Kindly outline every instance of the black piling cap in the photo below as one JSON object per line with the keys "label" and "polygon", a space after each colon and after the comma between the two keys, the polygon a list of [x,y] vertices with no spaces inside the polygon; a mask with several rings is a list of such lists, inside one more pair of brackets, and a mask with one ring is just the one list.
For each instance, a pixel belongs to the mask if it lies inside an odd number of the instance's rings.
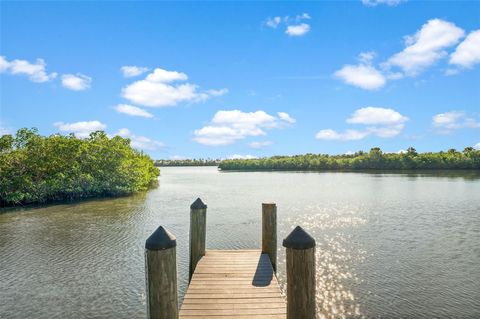
{"label": "black piling cap", "polygon": [[203,203],[203,201],[199,198],[198,198],[191,204],[190,208],[193,209],[206,209],[207,207],[207,205]]}
{"label": "black piling cap", "polygon": [[171,248],[176,247],[176,237],[167,230],[161,225],[146,241],[145,248],[148,250],[163,250]]}
{"label": "black piling cap", "polygon": [[312,248],[316,245],[315,239],[308,234],[302,227],[298,226],[283,240],[283,247],[290,248],[298,250],[303,250],[307,249]]}

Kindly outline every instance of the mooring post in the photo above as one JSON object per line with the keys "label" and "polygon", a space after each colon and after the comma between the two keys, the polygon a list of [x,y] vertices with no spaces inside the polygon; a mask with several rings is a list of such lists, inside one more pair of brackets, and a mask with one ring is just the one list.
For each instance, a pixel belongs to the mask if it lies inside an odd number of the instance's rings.
{"label": "mooring post", "polygon": [[161,226],[146,240],[145,249],[146,289],[147,289],[147,318],[152,319],[178,319],[178,308],[177,274],[176,263],[176,237]]}
{"label": "mooring post", "polygon": [[203,203],[201,199],[197,198],[194,203],[191,204],[190,209],[191,209],[190,216],[190,254],[189,277],[189,281],[191,280],[197,264],[200,259],[205,255],[206,245],[206,215],[207,205]]}
{"label": "mooring post", "polygon": [[276,272],[277,250],[277,208],[275,203],[262,203],[262,253],[266,253],[269,255],[272,266],[274,271]]}
{"label": "mooring post", "polygon": [[286,249],[287,292],[287,319],[314,319],[316,314],[315,289],[316,285],[315,272],[315,240],[298,225],[283,241],[283,245]]}

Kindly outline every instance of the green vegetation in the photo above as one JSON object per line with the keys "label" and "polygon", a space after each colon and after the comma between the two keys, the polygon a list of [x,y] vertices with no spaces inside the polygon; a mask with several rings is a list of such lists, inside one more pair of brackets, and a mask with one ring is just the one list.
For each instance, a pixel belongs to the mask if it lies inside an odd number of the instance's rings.
{"label": "green vegetation", "polygon": [[450,148],[447,152],[427,153],[417,153],[415,149],[411,147],[404,153],[384,153],[378,148],[372,148],[369,153],[361,151],[351,155],[338,155],[332,156],[324,154],[310,154],[291,156],[276,156],[268,158],[252,159],[244,159],[224,160],[219,164],[219,168],[223,170],[310,170],[314,171],[327,170],[366,170],[371,169],[394,170],[418,170],[441,169],[480,169],[480,150],[475,150],[471,147],[466,147],[462,153]]}
{"label": "green vegetation", "polygon": [[156,160],[155,162],[155,166],[188,166],[218,166],[221,160],[219,159],[179,159],[175,160]]}
{"label": "green vegetation", "polygon": [[56,134],[46,137],[40,136],[36,129],[24,129],[17,130],[16,136],[4,135],[0,138],[0,205],[4,206],[9,205],[34,203],[102,196],[111,196],[122,195],[144,190],[156,184],[159,171],[150,157],[133,149],[130,145],[130,140],[117,136],[110,138],[102,131],[91,133],[89,137],[85,139],[76,138],[73,134],[66,136]]}

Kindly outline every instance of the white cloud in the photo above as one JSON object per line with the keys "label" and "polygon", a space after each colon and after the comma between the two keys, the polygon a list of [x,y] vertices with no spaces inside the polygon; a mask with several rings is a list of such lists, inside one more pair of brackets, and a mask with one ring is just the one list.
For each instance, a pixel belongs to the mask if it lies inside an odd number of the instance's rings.
{"label": "white cloud", "polygon": [[378,125],[389,125],[400,124],[405,122],[409,119],[398,112],[394,110],[389,108],[373,107],[365,107],[356,110],[345,122],[353,124]]}
{"label": "white cloud", "polygon": [[217,97],[220,96],[227,94],[229,91],[228,89],[224,88],[225,89],[213,90],[215,89],[207,90],[206,92],[207,96]]}
{"label": "white cloud", "polygon": [[439,133],[446,134],[450,133],[454,130],[464,128],[480,128],[480,120],[467,116],[464,112],[458,111],[451,111],[443,113],[432,116],[432,125],[437,129]]}
{"label": "white cloud", "polygon": [[250,143],[249,142],[248,146],[255,149],[260,149],[268,146],[272,144],[272,142],[270,141],[255,141]]}
{"label": "white cloud", "polygon": [[78,73],[76,74],[66,74],[62,75],[62,85],[66,88],[76,91],[81,91],[90,88],[92,80],[92,78],[82,74]]}
{"label": "white cloud", "polygon": [[4,56],[0,56],[0,73],[2,73],[6,71],[7,71],[10,66],[10,64],[6,59]]}
{"label": "white cloud", "polygon": [[114,134],[120,136],[124,138],[129,138],[131,142],[131,146],[134,148],[141,150],[146,150],[151,151],[160,150],[164,148],[165,146],[162,142],[156,141],[144,136],[139,136],[134,134],[129,130],[127,128],[123,128],[118,131],[118,132]]}
{"label": "white cloud", "polygon": [[281,17],[277,16],[273,18],[268,18],[265,23],[268,27],[273,28],[277,28],[280,23],[281,23],[282,19]]}
{"label": "white cloud", "polygon": [[14,75],[25,75],[29,77],[30,81],[38,83],[48,82],[56,77],[58,73],[52,73],[48,74],[46,71],[46,64],[43,59],[37,59],[35,63],[30,63],[29,61],[16,59],[17,60],[9,61],[2,55],[0,58],[0,73],[8,71]]}
{"label": "white cloud", "polygon": [[315,135],[316,139],[323,140],[339,140],[343,141],[358,140],[362,139],[369,135],[370,134],[366,131],[351,130],[349,129],[342,133],[340,133],[334,130],[330,129],[323,129],[325,130],[321,130]]}
{"label": "white cloud", "polygon": [[390,57],[384,65],[387,69],[393,67],[399,67],[407,76],[414,76],[433,64],[438,60],[445,57],[447,54],[446,49],[456,44],[464,35],[464,30],[458,27],[454,24],[450,22],[438,19],[432,19],[423,25],[421,29],[416,32],[413,36],[405,36],[405,43],[406,46],[404,50]]}
{"label": "white cloud", "polygon": [[334,73],[335,77],[342,79],[345,83],[364,89],[369,90],[373,90],[378,89],[384,86],[386,82],[385,78],[380,71],[379,71],[374,67],[370,65],[364,64],[360,64],[358,65],[346,65],[342,68]]}
{"label": "white cloud", "polygon": [[175,71],[170,71],[158,68],[156,68],[153,72],[148,75],[146,79],[147,81],[154,82],[167,83],[177,81],[184,81],[188,79],[188,76],[184,73],[179,72]]}
{"label": "white cloud", "polygon": [[96,120],[92,121],[83,121],[71,123],[57,122],[53,125],[62,132],[70,133],[74,133],[77,137],[82,138],[87,138],[90,133],[95,131],[104,130],[107,126],[99,121]]}
{"label": "white cloud", "polygon": [[129,77],[133,77],[138,76],[150,70],[146,67],[130,66],[122,66],[121,69],[123,76],[128,78]]}
{"label": "white cloud", "polygon": [[217,146],[228,145],[233,143],[240,139],[244,139],[247,135],[243,134],[237,130],[230,127],[222,126],[223,127],[210,126],[206,126],[202,128],[194,131],[195,136],[193,140],[201,144],[212,146]]}
{"label": "white cloud", "polygon": [[253,155],[244,155],[238,154],[234,154],[226,157],[228,158],[226,159],[254,159],[259,158]]}
{"label": "white cloud", "polygon": [[285,33],[290,36],[302,36],[309,32],[310,30],[310,25],[309,25],[305,23],[300,23],[302,24],[295,25],[291,25],[287,26]]}
{"label": "white cloud", "polygon": [[396,6],[402,2],[407,1],[405,0],[361,0],[364,5],[369,6],[376,6],[380,4],[384,4],[390,6]]}
{"label": "white cloud", "polygon": [[367,126],[363,130],[349,129],[344,132],[340,132],[330,129],[325,129],[320,131],[316,134],[316,138],[322,140],[338,140],[342,141],[359,140],[371,135],[383,138],[390,138],[399,135],[402,131],[408,118],[402,115],[398,112],[392,109],[377,107],[367,107],[356,110],[346,121],[348,124],[359,124]]}
{"label": "white cloud", "polygon": [[292,118],[288,113],[284,112],[278,112],[277,114],[280,119],[288,123],[292,124],[296,122],[296,119]]}
{"label": "white cloud", "polygon": [[479,150],[480,150],[480,142],[474,145],[474,149]]}
{"label": "white cloud", "polygon": [[358,60],[364,64],[368,64],[367,65],[371,64],[372,60],[376,57],[376,52],[372,51],[367,51],[369,52],[361,52],[358,57]]}
{"label": "white cloud", "polygon": [[262,136],[266,135],[266,130],[276,128],[280,128],[295,120],[286,113],[282,112],[282,118],[273,116],[261,110],[254,112],[243,112],[239,110],[223,111],[217,112],[212,119],[210,124],[194,131],[194,140],[201,144],[213,146],[227,145],[250,136]]}
{"label": "white cloud", "polygon": [[116,112],[122,113],[133,116],[143,117],[148,118],[152,118],[153,116],[154,115],[138,107],[126,104],[120,104],[115,107]]}
{"label": "white cloud", "polygon": [[296,36],[296,37],[304,35],[310,31],[310,25],[306,23],[302,22],[302,21],[311,19],[311,16],[307,13],[303,13],[292,17],[288,16],[283,17],[277,16],[271,18],[266,18],[265,25],[271,28],[276,29],[280,25],[286,25],[285,34],[291,36]]}
{"label": "white cloud", "polygon": [[296,17],[296,21],[300,21],[304,19],[309,19],[307,20],[311,19],[311,17],[308,13],[304,13],[300,15],[297,15]]}
{"label": "white cloud", "polygon": [[458,45],[455,51],[451,54],[449,63],[457,65],[466,68],[470,68],[474,65],[480,62],[480,30],[476,30],[471,32],[466,38],[465,40]]}
{"label": "white cloud", "polygon": [[171,82],[185,81],[189,78],[186,74],[174,71],[169,71],[157,68],[144,79],[135,82],[123,88],[122,92],[122,96],[133,103],[144,106],[155,107],[173,106],[182,102],[199,102],[204,101],[212,97],[221,95],[227,93],[228,89],[214,90],[209,90],[202,92],[198,92],[198,86],[190,83],[176,84],[171,84]]}

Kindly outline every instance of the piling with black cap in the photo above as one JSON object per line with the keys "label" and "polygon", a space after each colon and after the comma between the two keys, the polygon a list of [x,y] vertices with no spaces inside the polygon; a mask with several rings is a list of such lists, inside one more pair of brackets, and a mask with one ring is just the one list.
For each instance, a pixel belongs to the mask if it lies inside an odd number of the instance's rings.
{"label": "piling with black cap", "polygon": [[177,319],[179,315],[178,308],[177,274],[176,263],[176,237],[163,227],[161,226],[146,240],[145,249],[146,289],[147,289],[147,318],[152,319]]}
{"label": "piling with black cap", "polygon": [[190,251],[189,274],[189,280],[191,280],[197,264],[200,259],[205,255],[206,245],[206,214],[207,206],[199,197],[190,205]]}
{"label": "piling with black cap", "polygon": [[276,271],[277,251],[277,207],[275,203],[262,203],[262,253],[268,254],[274,271]]}
{"label": "piling with black cap", "polygon": [[297,226],[283,241],[283,245],[286,249],[287,292],[287,319],[314,319],[316,311],[315,292],[316,281],[315,276],[315,239],[299,226]]}

